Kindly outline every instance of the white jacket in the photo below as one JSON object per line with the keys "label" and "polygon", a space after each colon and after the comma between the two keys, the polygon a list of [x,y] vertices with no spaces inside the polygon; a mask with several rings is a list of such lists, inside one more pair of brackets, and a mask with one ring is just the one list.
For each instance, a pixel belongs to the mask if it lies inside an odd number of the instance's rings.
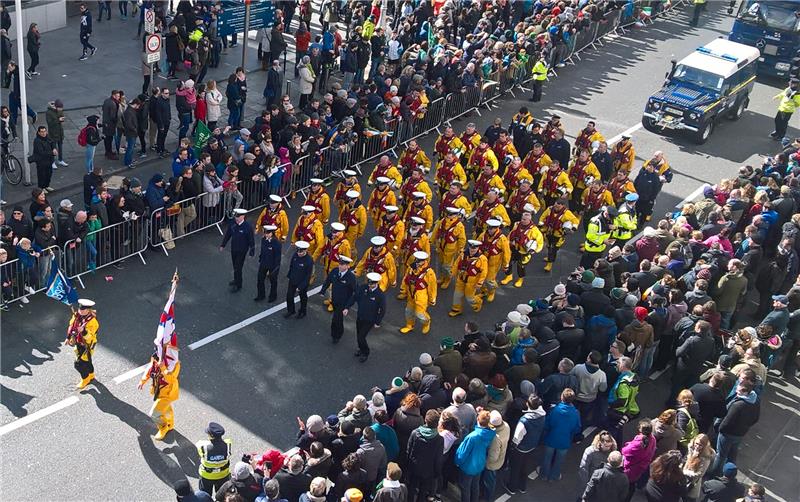
{"label": "white jacket", "polygon": [[221,115],[221,104],[224,99],[222,93],[217,89],[212,90],[206,90],[207,120],[210,122],[214,122],[218,121]]}

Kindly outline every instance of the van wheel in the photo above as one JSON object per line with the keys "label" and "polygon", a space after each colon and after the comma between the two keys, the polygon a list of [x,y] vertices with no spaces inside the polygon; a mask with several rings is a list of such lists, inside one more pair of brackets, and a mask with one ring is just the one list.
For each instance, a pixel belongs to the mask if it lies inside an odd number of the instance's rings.
{"label": "van wheel", "polygon": [[648,131],[657,133],[658,132],[659,132],[657,127],[655,124],[654,120],[648,117],[643,117],[642,120],[642,124],[644,128]]}
{"label": "van wheel", "polygon": [[714,127],[714,122],[713,118],[708,120],[705,124],[704,123],[696,134],[695,132],[694,141],[697,144],[703,144],[707,142],[711,135],[713,131]]}
{"label": "van wheel", "polygon": [[739,120],[742,116],[749,103],[748,102],[748,98],[743,98],[734,109],[729,112],[728,118],[733,121]]}

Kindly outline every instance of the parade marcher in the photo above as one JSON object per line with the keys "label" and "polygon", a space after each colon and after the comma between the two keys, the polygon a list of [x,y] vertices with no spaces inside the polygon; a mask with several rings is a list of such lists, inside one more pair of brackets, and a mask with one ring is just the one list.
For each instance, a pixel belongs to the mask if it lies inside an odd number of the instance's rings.
{"label": "parade marcher", "polygon": [[437,281],[435,272],[429,265],[429,253],[424,251],[415,251],[413,255],[413,263],[408,266],[401,285],[401,293],[407,300],[405,311],[405,325],[399,329],[401,333],[406,334],[413,331],[416,320],[420,321],[422,326],[421,332],[426,335],[430,331],[431,319],[427,312],[428,307],[436,305],[437,291]]}
{"label": "parade marcher", "polygon": [[573,188],[570,207],[572,211],[579,214],[583,212],[582,197],[583,192],[589,184],[596,179],[601,179],[600,173],[592,160],[588,149],[579,148],[577,157],[572,163],[568,171],[568,175]]}
{"label": "parade marcher", "polygon": [[511,254],[511,259],[508,267],[503,270],[506,276],[500,283],[505,286],[512,281],[514,276],[513,272],[512,265],[516,264],[517,279],[513,285],[518,288],[522,287],[526,273],[526,266],[531,259],[533,254],[542,251],[544,244],[544,238],[540,230],[533,222],[533,216],[538,209],[531,204],[525,204],[521,213],[520,219],[514,225],[508,237]]}
{"label": "parade marcher", "polygon": [[652,214],[655,201],[662,188],[664,178],[657,173],[655,164],[648,161],[642,167],[634,180],[634,186],[638,195],[638,199],[636,203],[636,213],[640,224],[650,221]]}
{"label": "parade marcher", "polygon": [[224,438],[225,430],[221,425],[210,421],[205,431],[208,437],[195,443],[199,459],[198,473],[199,477],[199,489],[213,496],[230,477],[230,461],[232,454],[232,439]]}
{"label": "parade marcher", "polygon": [[611,195],[614,201],[614,204],[617,208],[623,202],[627,194],[636,192],[633,182],[629,179],[628,174],[623,168],[616,171],[614,176],[607,185],[607,188]]}
{"label": "parade marcher", "polygon": [[427,200],[432,200],[432,192],[430,187],[423,177],[423,173],[421,167],[412,167],[410,170],[410,175],[403,183],[400,188],[400,192],[398,197],[404,214],[408,207],[414,199],[413,192],[423,192],[426,196]]}
{"label": "parade marcher", "polygon": [[567,209],[567,199],[561,197],[555,201],[553,205],[545,210],[540,217],[539,224],[542,228],[542,233],[547,243],[548,252],[545,258],[545,262],[544,270],[547,272],[551,271],[559,249],[564,244],[565,238],[565,233],[573,231],[580,221],[572,212]]}
{"label": "parade marcher", "polygon": [[448,153],[451,153],[458,159],[465,150],[465,146],[456,134],[451,126],[447,126],[442,134],[436,140],[434,148],[437,155],[437,162],[440,163],[444,160]]}
{"label": "parade marcher", "polygon": [[454,207],[448,207],[446,210],[447,214],[438,220],[435,225],[431,234],[431,239],[436,249],[439,260],[439,271],[437,275],[439,278],[439,287],[442,289],[447,289],[451,281],[453,274],[453,268],[460,252],[464,247],[466,240],[466,233],[464,225],[462,221],[463,214],[461,209]]}
{"label": "parade marcher", "polygon": [[458,155],[452,151],[448,151],[444,156],[437,164],[437,166],[434,180],[438,188],[440,198],[443,198],[445,193],[448,191],[453,181],[458,181],[462,187],[467,185],[467,178],[464,169],[460,163]]}
{"label": "parade marcher", "polygon": [[366,338],[372,328],[379,328],[386,311],[386,298],[378,284],[383,280],[383,275],[377,272],[368,272],[367,277],[367,284],[359,286],[348,302],[343,312],[344,317],[348,314],[349,309],[355,304],[359,305],[356,323],[356,329],[358,350],[354,354],[362,362],[366,361],[370,353]]}
{"label": "parade marcher", "polygon": [[401,265],[397,260],[401,258],[401,254],[403,242],[406,231],[405,224],[399,216],[399,208],[395,205],[386,205],[384,208],[384,214],[377,229],[377,234],[387,239],[387,247],[394,257],[396,261],[396,265]]}
{"label": "parade marcher", "polygon": [[493,218],[486,221],[486,230],[478,236],[477,240],[481,241],[481,253],[487,257],[487,264],[488,268],[483,288],[481,292],[485,295],[485,300],[490,303],[494,300],[497,287],[497,275],[500,270],[506,270],[510,267],[511,251],[508,238],[500,229],[504,222]]}
{"label": "parade marcher", "polygon": [[357,287],[356,277],[350,269],[353,259],[343,255],[339,257],[337,269],[331,271],[327,276],[319,294],[325,298],[328,288],[331,287],[331,297],[328,310],[333,312],[331,323],[331,335],[333,343],[338,343],[344,332],[343,318],[344,316],[343,312],[354,293]]}
{"label": "parade marcher", "polygon": [[594,268],[595,259],[601,258],[607,247],[614,244],[612,236],[612,232],[614,228],[614,221],[618,211],[612,206],[604,206],[599,213],[591,218],[588,224],[585,237],[584,249],[584,253],[579,264],[587,270]]}
{"label": "parade marcher", "polygon": [[541,142],[535,141],[530,152],[523,158],[522,165],[529,173],[533,177],[534,181],[533,185],[538,187],[542,176],[552,162],[552,159],[545,153],[543,145]]}
{"label": "parade marcher", "polygon": [[454,207],[460,209],[463,215],[466,215],[472,212],[472,206],[462,191],[463,183],[457,180],[454,180],[450,182],[448,190],[440,197],[439,206],[439,216],[440,218],[444,216],[447,207]]}
{"label": "parade marcher", "polygon": [[512,140],[520,158],[524,158],[532,148],[533,144],[533,137],[531,134],[532,126],[535,121],[527,107],[522,106],[516,114],[512,117],[508,132],[512,136]]}
{"label": "parade marcher", "polygon": [[511,194],[507,202],[511,222],[518,222],[521,218],[526,206],[530,205],[533,209],[533,213],[538,212],[541,208],[541,204],[538,198],[532,188],[532,181],[527,178],[523,178],[518,181],[518,186]]}
{"label": "parade marcher", "polygon": [[323,223],[320,221],[318,209],[312,205],[302,205],[301,212],[292,234],[292,244],[296,244],[299,241],[306,241],[309,245],[308,252],[315,260],[325,243]]}
{"label": "parade marcher", "polygon": [[504,226],[509,226],[511,222],[505,207],[500,198],[500,191],[496,188],[491,188],[487,193],[486,197],[477,207],[475,212],[474,235],[478,237],[485,229],[487,221],[492,218],[500,220]]}
{"label": "parade marcher", "polygon": [[533,178],[532,174],[523,166],[520,157],[514,157],[507,166],[502,178],[503,185],[508,191],[512,190],[519,185],[519,182],[523,179],[527,179],[532,182]]}
{"label": "parade marcher", "polygon": [[480,146],[481,136],[477,131],[474,123],[470,122],[467,125],[464,133],[459,137],[464,146],[464,150],[460,157],[461,166],[467,166],[467,174],[470,180],[474,180],[476,176],[469,171],[470,163],[469,161],[473,152]]}
{"label": "parade marcher", "polygon": [[376,178],[377,184],[370,195],[367,205],[367,209],[369,213],[375,228],[379,227],[385,213],[384,207],[389,205],[394,206],[397,202],[395,193],[389,186],[392,180],[385,176],[380,176]]}
{"label": "parade marcher", "polygon": [[612,206],[616,208],[616,205],[611,193],[602,182],[600,179],[594,179],[583,191],[581,198],[583,212],[581,215],[583,222],[584,230],[588,229],[588,223],[590,219],[597,215],[603,206]]}
{"label": "parade marcher", "polygon": [[334,193],[334,201],[337,206],[338,213],[340,216],[349,199],[347,195],[348,191],[357,191],[360,197],[361,192],[361,188],[357,180],[357,175],[356,171],[349,169],[344,169],[343,174],[344,178],[338,183]]}
{"label": "parade marcher", "polygon": [[768,135],[775,140],[782,140],[786,135],[788,124],[792,115],[800,105],[800,79],[796,78],[791,78],[789,86],[780,93],[773,97],[773,99],[780,99],[778,110],[774,118],[775,130]]}
{"label": "parade marcher", "polygon": [[486,137],[480,137],[478,146],[471,153],[467,165],[467,175],[470,180],[476,180],[484,170],[484,166],[489,166],[492,173],[496,173],[499,166],[498,160],[490,146]]}
{"label": "parade marcher", "polygon": [[574,143],[576,156],[583,149],[587,150],[591,152],[594,148],[594,144],[606,140],[603,136],[596,128],[596,123],[593,121],[589,121],[586,127],[581,130]]}
{"label": "parade marcher", "polygon": [[403,179],[399,170],[392,163],[388,155],[384,155],[380,157],[378,164],[374,168],[368,179],[368,185],[372,185],[381,177],[386,177],[393,183],[394,187],[399,187],[402,183]]}
{"label": "parade marcher", "polygon": [[433,211],[428,201],[426,193],[421,191],[412,192],[413,202],[409,204],[404,214],[404,220],[407,221],[414,217],[422,218],[425,222],[424,228],[426,232],[430,232],[433,225]]}
{"label": "parade marcher", "polygon": [[273,236],[281,242],[285,242],[289,233],[289,225],[287,213],[283,207],[282,200],[280,196],[273,194],[269,196],[268,202],[259,215],[256,225],[256,232],[260,233],[265,226],[270,225],[277,227]]}
{"label": "parade marcher", "polygon": [[294,299],[295,293],[299,292],[300,304],[300,309],[297,313],[297,320],[305,317],[307,313],[307,291],[313,276],[314,263],[309,253],[309,243],[300,239],[300,241],[295,242],[296,251],[291,258],[289,269],[287,275],[288,280],[286,297],[287,311],[284,315],[285,319],[295,314],[295,303]]}
{"label": "parade marcher", "polygon": [[488,262],[486,256],[481,250],[482,242],[478,240],[469,240],[466,247],[457,259],[455,272],[456,282],[451,309],[448,314],[451,317],[456,317],[462,313],[464,298],[468,303],[474,312],[478,312],[482,309],[483,299],[480,292],[484,285],[488,269]]}
{"label": "parade marcher", "polygon": [[487,163],[481,167],[481,170],[475,182],[472,197],[473,202],[476,208],[485,198],[488,192],[493,188],[498,190],[501,195],[506,189],[501,177],[497,173],[496,169]]}
{"label": "parade marcher", "polygon": [[[320,253],[323,272],[323,276],[327,278],[329,274],[337,268],[342,257],[351,258],[351,250],[349,242],[345,237],[344,231],[346,227],[341,223],[335,222],[331,224],[331,231],[328,235]],[[325,300],[328,311],[332,312],[333,308],[329,300]]]}
{"label": "parade marcher", "polygon": [[499,136],[492,148],[499,163],[497,170],[500,175],[504,174],[507,167],[513,160],[515,157],[519,157],[519,154],[512,141],[509,134],[506,130],[499,131]]}
{"label": "parade marcher", "polygon": [[275,235],[278,229],[275,225],[265,225],[263,228],[263,236],[261,243],[259,258],[259,266],[257,278],[257,295],[253,301],[262,301],[265,297],[265,280],[269,275],[270,287],[268,302],[273,303],[277,297],[277,283],[281,260],[281,242]]}
{"label": "parade marcher", "polygon": [[179,385],[178,378],[180,371],[180,361],[176,361],[170,370],[167,364],[167,358],[163,361],[159,360],[158,355],[154,354],[151,358],[151,363],[145,371],[143,376],[138,385],[140,390],[146,382],[150,382],[150,392],[153,396],[154,402],[149,413],[159,430],[154,437],[157,440],[164,440],[166,434],[174,428],[174,415],[172,404],[179,396]]}
{"label": "parade marcher", "polygon": [[539,181],[538,187],[538,191],[544,199],[545,205],[549,207],[558,199],[564,197],[569,197],[573,190],[573,186],[566,172],[562,169],[559,161],[553,159]]}
{"label": "parade marcher", "polygon": [[78,299],[78,309],[72,315],[65,340],[65,344],[72,346],[76,356],[74,366],[82,378],[75,388],[84,389],[95,377],[93,361],[93,355],[97,341],[97,334],[100,326],[94,308],[96,302],[86,299]]}
{"label": "parade marcher", "polygon": [[414,169],[419,169],[421,173],[427,173],[430,169],[431,165],[431,161],[415,140],[412,140],[408,142],[407,146],[398,159],[398,164],[401,169],[402,178],[408,179]]}
{"label": "parade marcher", "polygon": [[638,221],[636,215],[636,205],[639,198],[638,193],[628,193],[624,198],[624,203],[618,209],[618,213],[614,220],[614,228],[612,232],[612,237],[618,247],[623,247],[626,242],[632,238],[634,233],[638,227]]}
{"label": "parade marcher", "polygon": [[324,180],[317,178],[310,178],[311,187],[308,196],[306,200],[306,204],[316,207],[319,214],[319,219],[323,225],[327,225],[330,217],[330,197],[324,189]]}
{"label": "parade marcher", "polygon": [[630,136],[622,135],[620,139],[614,146],[611,153],[613,163],[613,167],[615,171],[622,169],[627,173],[631,172],[633,168],[635,159],[635,151]]}
{"label": "parade marcher", "polygon": [[389,251],[386,245],[387,241],[384,237],[378,235],[371,238],[371,246],[364,254],[358,263],[355,268],[355,274],[358,278],[365,274],[377,273],[380,277],[378,281],[381,291],[385,292],[390,287],[396,287],[397,274],[395,260],[393,256]]}
{"label": "parade marcher", "polygon": [[[402,242],[401,251],[401,258],[399,264],[404,267],[403,270],[406,271],[412,266],[415,260],[414,255],[417,251],[423,251],[430,255],[430,240],[423,227],[425,222],[422,218],[416,217],[412,217]],[[405,293],[402,288],[397,299],[405,299]]]}
{"label": "parade marcher", "polygon": [[229,284],[232,292],[238,292],[242,287],[242,270],[246,256],[249,252],[250,257],[254,256],[255,242],[253,229],[250,223],[246,221],[246,217],[247,211],[243,209],[234,209],[234,220],[228,225],[219,249],[221,253],[229,241],[231,241],[231,257],[233,266],[234,276],[233,280]]}
{"label": "parade marcher", "polygon": [[552,141],[556,139],[557,133],[561,133],[562,139],[565,133],[564,128],[560,121],[561,117],[555,114],[551,116],[551,117],[545,125],[545,127],[542,133],[544,138],[544,146],[547,147]]}
{"label": "parade marcher", "polygon": [[345,236],[350,245],[351,257],[355,258],[357,254],[356,246],[356,242],[363,234],[366,227],[367,219],[366,209],[360,199],[361,193],[355,190],[351,190],[346,193],[347,203],[342,209],[339,214],[340,223],[344,224],[345,228]]}

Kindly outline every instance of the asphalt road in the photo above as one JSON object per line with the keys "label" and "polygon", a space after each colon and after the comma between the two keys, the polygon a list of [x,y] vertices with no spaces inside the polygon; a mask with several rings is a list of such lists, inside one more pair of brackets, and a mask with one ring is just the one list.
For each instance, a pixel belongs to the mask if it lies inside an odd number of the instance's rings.
{"label": "asphalt road", "polygon": [[[0,363],[0,485],[6,500],[171,500],[170,482],[185,474],[196,478],[197,459],[192,443],[200,438],[209,419],[222,423],[234,441],[234,454],[293,446],[296,416],[335,413],[353,394],[367,393],[373,385],[384,386],[413,366],[421,352],[435,353],[441,336],[459,336],[468,315],[453,320],[446,316],[453,290],[440,293],[430,335],[398,333],[403,321],[403,304],[391,299],[383,327],[369,335],[373,352],[367,364],[358,364],[352,356],[355,346],[353,313],[346,323],[346,340],[333,347],[328,336],[329,316],[318,297],[312,298],[307,319],[284,321],[279,308],[264,316],[266,305],[254,303],[256,260],[247,259],[244,291],[229,294],[230,264],[228,254],[219,254],[217,230],[208,230],[179,242],[168,258],[157,252],[146,253],[147,266],[131,258],[123,270],[105,269],[87,279],[84,295],[97,300],[101,330],[95,359],[99,383],[77,394],[73,387],[78,378],[72,367],[72,354],[61,345],[68,318],[67,309],[42,296],[3,315]],[[546,84],[544,102],[531,110],[538,119],[557,111],[572,137],[592,118],[608,139],[631,130],[640,163],[656,150],[663,150],[677,174],[658,200],[656,214],[665,213],[703,184],[734,175],[738,167],[773,151],[776,144],[768,139],[778,88],[758,82],[748,110],[739,122],[723,124],[706,145],[698,147],[684,138],[659,136],[638,128],[645,99],[658,87],[672,57],[679,58],[727,30],[732,21],[720,11],[710,13],[701,28],[688,28],[686,14],[631,33],[584,56],[579,65],[561,70],[561,77]],[[741,474],[764,484],[776,500],[796,500],[800,489],[798,478],[798,382],[773,381],[764,395],[760,423],[752,429],[739,453]],[[181,397],[175,406],[177,427],[165,444],[151,440],[155,430],[147,414],[152,401],[146,391],[137,391],[135,368],[148,361],[158,319],[175,266],[181,274],[176,303],[176,320],[182,352]],[[577,235],[563,249],[552,274],[544,274],[540,258],[528,266],[530,276],[523,288],[502,287],[493,303],[486,306],[477,319],[486,330],[518,303],[546,294],[577,265]],[[568,500],[578,493],[575,474],[583,445],[568,454],[561,483],[533,483],[537,500]],[[644,417],[661,411],[670,373],[644,385],[639,397]],[[468,120],[475,120],[483,131],[496,115],[507,121],[528,96],[517,95],[490,112],[454,123],[460,132]],[[421,143],[430,152],[436,136],[432,134]],[[215,334],[226,335],[206,344],[204,340]],[[518,494],[512,500],[531,500]]]}

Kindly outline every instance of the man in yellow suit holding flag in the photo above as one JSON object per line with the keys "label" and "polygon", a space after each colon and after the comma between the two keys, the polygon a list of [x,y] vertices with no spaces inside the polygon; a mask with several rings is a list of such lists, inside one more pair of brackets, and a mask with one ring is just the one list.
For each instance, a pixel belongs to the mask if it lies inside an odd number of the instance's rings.
{"label": "man in yellow suit holding flag", "polygon": [[99,326],[94,308],[95,302],[87,299],[78,299],[78,310],[72,315],[67,333],[66,344],[73,347],[76,357],[74,364],[75,369],[79,372],[81,379],[77,385],[76,389],[84,389],[94,378],[94,368],[92,358],[97,341],[97,334]]}

